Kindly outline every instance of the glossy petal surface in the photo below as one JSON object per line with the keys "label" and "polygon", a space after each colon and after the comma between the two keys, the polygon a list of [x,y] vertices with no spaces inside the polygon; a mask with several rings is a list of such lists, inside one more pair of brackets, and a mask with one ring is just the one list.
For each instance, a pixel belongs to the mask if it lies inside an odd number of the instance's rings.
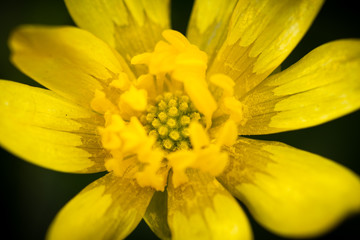
{"label": "glossy petal surface", "polygon": [[103,125],[103,120],[100,116],[89,110],[68,101],[48,90],[32,87],[14,82],[1,80],[0,83],[0,126],[1,131],[0,138],[0,144],[9,151],[23,158],[32,163],[48,168],[59,171],[70,172],[97,172],[105,170],[103,165],[104,159],[107,155],[101,146],[99,137],[96,132],[97,126]]}
{"label": "glossy petal surface", "polygon": [[190,181],[175,189],[171,183],[168,189],[168,221],[172,235],[173,240],[184,239],[252,239],[250,226],[244,213],[234,198],[218,183],[216,179],[201,172],[189,172],[189,179]]}
{"label": "glossy petal surface", "polygon": [[122,178],[116,177],[111,174],[108,174],[89,185],[70,201],[57,215],[49,230],[47,238],[50,240],[63,239],[123,239],[133,231],[142,218],[150,201],[153,194],[153,190],[141,187],[133,180],[126,178]]}
{"label": "glossy petal surface", "polygon": [[141,53],[153,50],[157,41],[161,39],[161,32],[165,29],[169,28],[169,0],[110,0],[106,1],[102,0],[66,0],[65,2],[72,17],[77,25],[93,33],[97,36],[105,41],[111,46],[118,50],[129,62],[132,57]]}
{"label": "glossy petal surface", "polygon": [[218,49],[226,38],[227,30],[229,24],[230,18],[233,12],[237,0],[225,0],[221,1],[215,0],[196,0],[193,9],[188,28],[187,35],[188,38],[191,43],[196,45],[202,50],[206,52],[209,56],[209,61],[211,62],[217,52]]}
{"label": "glossy petal surface", "polygon": [[90,103],[94,96],[95,89],[100,90],[107,87],[113,80],[118,79],[120,74],[124,71],[129,74],[130,80],[132,76],[125,62],[118,53],[102,41],[87,31],[72,27],[53,27],[31,26],[22,26],[13,33],[10,39],[10,47],[12,51],[11,59],[16,66],[27,75],[46,87],[62,96],[86,107],[90,107]]}
{"label": "glossy petal surface", "polygon": [[268,78],[241,100],[246,106],[244,113],[245,124],[239,127],[239,133],[244,135],[265,134],[286,131],[308,127],[320,124],[342,116],[359,109],[360,105],[360,40],[340,40],[325,44],[317,48],[308,54],[298,62],[285,70]]}
{"label": "glossy petal surface", "polygon": [[228,75],[236,82],[235,95],[240,97],[250,90],[270,74],[287,57],[304,35],[310,26],[324,1],[319,0],[315,1],[301,0],[297,1],[289,0],[277,1],[279,0],[263,0],[259,1],[247,0],[239,0],[236,5],[231,17],[227,35],[212,64],[209,68],[209,73],[223,73]]}
{"label": "glossy petal surface", "polygon": [[360,211],[360,178],[349,170],[334,162],[314,154],[296,149],[281,143],[240,138],[234,146],[228,149],[230,156],[230,165],[218,179],[222,183],[238,198],[245,203],[256,220],[268,229],[278,234],[288,237],[310,237],[318,235],[332,228],[348,215]]}

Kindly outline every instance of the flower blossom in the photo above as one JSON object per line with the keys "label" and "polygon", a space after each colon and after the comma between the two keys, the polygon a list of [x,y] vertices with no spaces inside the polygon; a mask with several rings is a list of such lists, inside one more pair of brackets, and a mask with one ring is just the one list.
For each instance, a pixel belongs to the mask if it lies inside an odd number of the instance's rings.
{"label": "flower blossom", "polygon": [[28,25],[16,29],[10,39],[11,59],[20,70],[48,89],[37,88],[5,80],[0,80],[0,144],[6,149],[30,162],[52,170],[73,173],[107,172],[104,176],[90,184],[70,201],[56,216],[47,235],[48,239],[122,239],[127,237],[143,218],[160,239],[252,239],[252,232],[245,213],[235,198],[243,202],[257,221],[268,230],[285,237],[313,237],[328,231],[347,216],[360,211],[360,180],[356,174],[332,161],[278,142],[253,140],[243,136],[275,133],[311,127],[360,109],[360,40],[348,39],[331,42],[316,48],[292,66],[282,71],[276,71],[304,35],[321,7],[323,1],[230,0],[226,1],[196,0],[186,36],[169,28],[169,0],[130,1],[126,0],[108,1],[64,0],[78,27],[66,26],[51,27]]}

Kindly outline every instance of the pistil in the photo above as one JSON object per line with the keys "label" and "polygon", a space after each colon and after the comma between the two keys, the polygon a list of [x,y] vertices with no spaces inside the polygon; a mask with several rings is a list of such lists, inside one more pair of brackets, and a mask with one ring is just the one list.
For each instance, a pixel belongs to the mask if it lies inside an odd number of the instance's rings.
{"label": "pistil", "polygon": [[157,98],[155,104],[148,106],[145,114],[141,118],[142,122],[148,133],[156,138],[156,145],[168,152],[170,152],[182,149],[187,149],[191,148],[191,143],[189,138],[188,129],[190,123],[193,121],[205,122],[203,116],[197,111],[187,95],[181,92],[172,93],[166,92]]}

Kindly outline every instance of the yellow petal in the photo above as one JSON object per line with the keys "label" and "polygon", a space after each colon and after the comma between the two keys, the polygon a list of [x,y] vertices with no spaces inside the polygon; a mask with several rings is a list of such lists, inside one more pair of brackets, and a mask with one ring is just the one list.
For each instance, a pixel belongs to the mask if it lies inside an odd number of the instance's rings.
{"label": "yellow petal", "polygon": [[261,81],[271,73],[289,54],[294,48],[303,36],[311,24],[322,4],[322,0],[311,1],[305,0],[294,1],[292,0],[285,0],[281,1],[275,0],[260,1],[246,0],[239,0],[231,17],[226,38],[209,70],[210,73],[223,73],[229,76],[236,82],[235,95],[241,96],[257,85]]}
{"label": "yellow petal", "polygon": [[214,57],[214,53],[224,40],[226,36],[227,30],[231,15],[234,9],[237,0],[225,0],[221,1],[215,0],[196,0],[193,9],[191,16],[187,33],[188,38],[191,43],[197,45],[202,50],[208,53],[210,60]]}
{"label": "yellow petal", "polygon": [[94,96],[95,89],[101,89],[108,86],[112,81],[117,79],[122,75],[124,71],[133,78],[125,62],[118,53],[102,41],[86,31],[73,27],[53,27],[31,26],[22,26],[13,33],[10,39],[10,47],[12,51],[12,61],[23,72],[41,84],[57,93],[86,107],[90,107],[90,103]]}
{"label": "yellow petal", "polygon": [[239,133],[245,135],[250,134],[265,134],[309,127],[323,123],[347,114],[360,108],[360,40],[339,40],[319,47],[311,52],[298,62],[282,72],[271,76],[258,86],[247,96],[243,99],[240,99],[247,108],[244,112],[245,124],[239,127]]}
{"label": "yellow petal", "polygon": [[167,221],[167,192],[166,189],[163,193],[159,191],[154,193],[153,197],[148,207],[144,216],[144,219],[147,224],[154,233],[161,239],[171,239],[171,236],[169,227]]}
{"label": "yellow petal", "polygon": [[229,148],[230,165],[218,179],[238,198],[245,203],[256,220],[269,230],[286,237],[312,237],[323,233],[329,230],[345,218],[348,214],[360,211],[360,179],[354,173],[332,161],[310,153],[296,149],[278,142],[260,141],[241,138],[233,148]]}
{"label": "yellow petal", "polygon": [[175,240],[182,239],[252,239],[252,235],[250,226],[244,213],[236,201],[213,177],[194,171],[188,171],[190,181],[177,188],[173,187],[172,183],[169,184],[168,191],[168,221],[171,232],[172,238]]}
{"label": "yellow petal", "polygon": [[38,165],[58,171],[71,172],[95,172],[104,171],[103,160],[107,155],[101,146],[99,137],[96,131],[97,126],[103,125],[103,119],[95,113],[70,102],[48,90],[28,86],[13,82],[0,80],[0,145],[11,152],[26,160]]}
{"label": "yellow petal", "polygon": [[153,50],[155,43],[161,39],[161,32],[165,29],[169,28],[169,0],[111,0],[107,1],[97,0],[90,1],[82,0],[64,0],[70,13],[77,25],[91,32],[106,42],[111,46],[117,49],[129,62],[132,57],[141,53]]}
{"label": "yellow petal", "polygon": [[111,174],[108,174],[89,185],[70,201],[58,214],[50,227],[47,237],[49,240],[64,239],[123,239],[133,231],[142,218],[154,192],[149,188],[142,188],[138,186],[135,180],[124,178],[115,177]]}

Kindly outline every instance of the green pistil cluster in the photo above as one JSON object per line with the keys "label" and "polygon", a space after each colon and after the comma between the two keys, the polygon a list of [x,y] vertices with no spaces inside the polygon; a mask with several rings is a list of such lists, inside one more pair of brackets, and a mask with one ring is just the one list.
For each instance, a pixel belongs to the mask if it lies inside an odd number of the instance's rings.
{"label": "green pistil cluster", "polygon": [[154,136],[157,140],[158,145],[167,151],[174,151],[180,149],[189,149],[191,146],[189,138],[188,128],[191,121],[203,121],[202,117],[192,104],[188,96],[184,95],[181,93],[173,93],[167,92],[157,98],[155,105],[149,105],[147,108],[147,113],[142,116],[141,120],[147,130],[149,135]]}

